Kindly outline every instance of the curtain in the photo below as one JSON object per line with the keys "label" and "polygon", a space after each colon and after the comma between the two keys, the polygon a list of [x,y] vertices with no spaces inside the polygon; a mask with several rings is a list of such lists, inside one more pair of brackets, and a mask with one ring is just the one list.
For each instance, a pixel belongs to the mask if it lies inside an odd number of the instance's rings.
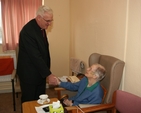
{"label": "curtain", "polygon": [[19,39],[19,35],[20,31],[25,24],[30,20],[34,18],[35,18],[38,7],[42,5],[42,0],[1,0],[2,22],[3,35],[2,40],[2,47],[3,51],[10,50],[15,50],[15,49],[18,44]]}

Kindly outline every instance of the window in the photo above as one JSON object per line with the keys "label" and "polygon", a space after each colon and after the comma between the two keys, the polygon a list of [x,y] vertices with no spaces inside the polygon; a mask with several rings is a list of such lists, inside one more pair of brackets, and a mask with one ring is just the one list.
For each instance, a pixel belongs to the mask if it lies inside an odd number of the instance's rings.
{"label": "window", "polygon": [[1,12],[1,1],[0,3],[0,44],[2,44],[2,25]]}
{"label": "window", "polygon": [[2,50],[5,51],[10,50],[14,50],[18,44],[19,36],[20,31],[23,26],[24,25],[30,20],[34,18],[36,13],[37,8],[42,5],[42,0],[0,0],[1,2],[1,11],[2,19],[1,17],[2,23],[1,21],[2,25]]}

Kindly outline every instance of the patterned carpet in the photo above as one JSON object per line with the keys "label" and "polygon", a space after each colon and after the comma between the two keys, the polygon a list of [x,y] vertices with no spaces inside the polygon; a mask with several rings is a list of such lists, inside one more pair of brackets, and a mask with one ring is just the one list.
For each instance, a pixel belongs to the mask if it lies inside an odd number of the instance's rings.
{"label": "patterned carpet", "polygon": [[[22,113],[21,110],[21,103],[20,99],[21,95],[19,92],[18,97],[17,99],[16,97],[16,111],[13,110],[13,99],[12,101],[13,97],[12,99],[12,93],[1,93],[0,96],[0,113]],[[46,92],[49,96],[49,98],[57,97],[57,96],[56,92],[55,92],[53,87],[49,88],[46,90]]]}

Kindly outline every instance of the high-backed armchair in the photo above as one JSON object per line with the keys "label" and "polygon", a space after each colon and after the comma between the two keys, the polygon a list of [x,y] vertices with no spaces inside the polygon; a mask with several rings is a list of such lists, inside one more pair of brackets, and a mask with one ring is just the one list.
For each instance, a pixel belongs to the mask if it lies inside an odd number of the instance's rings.
{"label": "high-backed armchair", "polygon": [[90,55],[89,60],[89,66],[90,66],[95,63],[98,63],[104,66],[106,70],[106,76],[101,82],[102,85],[106,88],[108,92],[107,91],[107,95],[105,99],[104,103],[110,103],[112,100],[112,96],[114,91],[118,89],[119,89],[120,83],[122,78],[124,66],[126,64],[121,60],[119,60],[119,59],[112,56],[107,55],[103,55],[96,53],[94,53]]}
{"label": "high-backed armchair", "polygon": [[[124,66],[125,65],[124,61],[121,60],[112,56],[106,55],[102,55],[98,53],[92,53],[89,57],[89,66],[90,66],[95,63],[98,63],[105,67],[106,71],[106,77],[101,81],[101,85],[105,87],[107,91],[107,94],[105,99],[103,103],[111,103],[112,101],[112,96],[114,91],[118,89],[119,89],[120,83],[122,78]],[[72,106],[74,107],[66,107],[67,110],[70,111],[73,109],[76,109],[76,107]],[[56,88],[55,90],[59,91],[58,92],[58,94],[62,94],[59,92],[61,91]]]}

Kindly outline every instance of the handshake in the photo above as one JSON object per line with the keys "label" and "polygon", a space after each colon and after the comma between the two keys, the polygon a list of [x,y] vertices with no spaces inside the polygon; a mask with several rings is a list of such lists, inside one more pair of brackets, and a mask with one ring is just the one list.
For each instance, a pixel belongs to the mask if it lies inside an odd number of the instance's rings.
{"label": "handshake", "polygon": [[49,86],[50,85],[59,85],[60,84],[60,80],[54,75],[53,74],[49,75],[47,79],[48,79]]}

